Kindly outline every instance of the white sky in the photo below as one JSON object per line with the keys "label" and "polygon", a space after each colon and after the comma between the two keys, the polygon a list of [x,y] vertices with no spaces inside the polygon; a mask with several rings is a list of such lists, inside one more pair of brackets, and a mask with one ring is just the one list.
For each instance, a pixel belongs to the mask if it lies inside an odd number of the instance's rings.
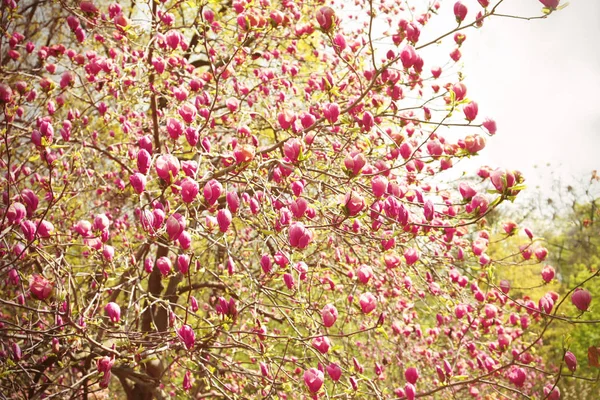
{"label": "white sky", "polygon": [[[528,21],[505,18],[494,18],[487,21],[482,30],[468,30],[463,53],[464,69],[469,97],[478,102],[480,115],[493,117],[498,122],[498,133],[488,141],[486,149],[476,158],[477,166],[486,163],[493,167],[505,167],[522,171],[529,187],[540,186],[543,192],[552,191],[551,178],[560,175],[564,180],[588,178],[593,169],[600,169],[600,99],[595,98],[600,94],[600,2],[595,0],[573,0],[565,9],[552,13],[547,19]],[[541,15],[541,3],[537,0],[507,0],[499,7],[499,12],[512,15],[531,16]],[[475,0],[465,0],[471,14],[480,9]],[[453,1],[445,1],[442,12],[452,13]]]}

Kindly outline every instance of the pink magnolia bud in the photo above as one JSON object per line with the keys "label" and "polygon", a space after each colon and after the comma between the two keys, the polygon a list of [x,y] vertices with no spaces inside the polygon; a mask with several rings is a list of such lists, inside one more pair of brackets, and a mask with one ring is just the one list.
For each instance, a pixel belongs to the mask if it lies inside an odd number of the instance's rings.
{"label": "pink magnolia bud", "polygon": [[177,334],[179,337],[183,342],[187,350],[188,349],[189,350],[194,346],[195,342],[195,333],[192,328],[188,325],[183,325],[177,330]]}
{"label": "pink magnolia bud", "polygon": [[551,383],[549,383],[544,387],[543,392],[546,400],[560,400],[561,396],[560,390],[558,387]]}
{"label": "pink magnolia bud", "polygon": [[172,265],[170,259],[167,257],[163,256],[156,260],[156,266],[159,270],[163,276],[166,276],[170,273]]}
{"label": "pink magnolia bud", "polygon": [[113,365],[114,361],[114,360],[107,356],[106,356],[99,358],[97,361],[97,370],[99,373],[103,373],[105,374],[109,373]]}
{"label": "pink magnolia bud", "polygon": [[236,191],[231,191],[226,193],[226,199],[228,207],[232,214],[236,213],[240,205],[240,199]]}
{"label": "pink magnolia bud", "polygon": [[38,197],[32,190],[28,189],[24,189],[21,193],[21,198],[27,209],[27,216],[30,218],[37,209],[39,203],[39,199]]}
{"label": "pink magnolia bud", "polygon": [[328,103],[323,106],[323,115],[327,121],[333,124],[337,122],[340,112],[340,111],[339,107],[337,103]]}
{"label": "pink magnolia bud", "polygon": [[572,352],[568,351],[567,351],[564,356],[564,360],[569,370],[573,371],[574,373],[577,368],[577,361],[576,357]]}
{"label": "pink magnolia bud", "polygon": [[414,400],[416,395],[416,389],[414,385],[410,383],[407,383],[404,388],[405,393],[406,395],[406,399],[409,400]]}
{"label": "pink magnolia bud", "polygon": [[547,283],[551,282],[554,279],[555,275],[555,270],[552,266],[548,265],[547,265],[542,269],[541,273],[543,280]]}
{"label": "pink magnolia bud", "polygon": [[192,387],[193,386],[193,382],[191,374],[191,373],[189,370],[185,372],[184,378],[182,384],[183,388],[185,391],[189,391]]}
{"label": "pink magnolia bud", "polygon": [[191,296],[190,299],[190,305],[192,312],[197,312],[199,309],[199,307],[197,299],[193,296]]}
{"label": "pink magnolia bud", "polygon": [[109,318],[111,322],[116,323],[118,323],[120,319],[121,312],[120,308],[118,304],[114,302],[109,302],[105,307],[105,311]]}
{"label": "pink magnolia bud", "polygon": [[318,369],[314,368],[309,368],[311,369],[306,370],[303,376],[304,382],[310,392],[315,393],[319,391],[322,386],[324,382],[324,373]]}
{"label": "pink magnolia bud", "polygon": [[388,185],[388,181],[386,177],[382,175],[377,175],[372,178],[371,183],[372,190],[375,197],[380,198],[386,193]]}
{"label": "pink magnolia bud", "polygon": [[346,169],[350,172],[351,176],[358,176],[366,163],[366,159],[362,153],[358,153],[350,156],[350,154],[345,158],[344,163]]}
{"label": "pink magnolia bud", "polygon": [[323,321],[324,326],[329,328],[329,327],[333,326],[336,321],[338,316],[338,312],[335,306],[331,304],[326,304],[323,308],[321,312],[321,316]]}
{"label": "pink magnolia bud", "polygon": [[540,262],[545,260],[547,256],[548,252],[548,251],[546,248],[542,247],[538,248],[537,248],[534,253],[537,260],[540,261]]}
{"label": "pink magnolia bud", "polygon": [[181,193],[182,201],[189,204],[193,202],[198,194],[199,190],[199,186],[197,182],[191,178],[187,177],[182,180],[180,185],[181,187]]}
{"label": "pink magnolia bud", "polygon": [[22,233],[27,241],[31,241],[34,239],[36,230],[36,226],[33,221],[27,220],[22,220],[19,225]]}
{"label": "pink magnolia bud", "polygon": [[171,241],[177,240],[186,227],[186,222],[185,217],[178,213],[175,213],[167,219],[166,226],[167,233]]}
{"label": "pink magnolia bud", "polygon": [[95,14],[99,11],[92,1],[81,1],[80,4],[80,8],[84,13]]}
{"label": "pink magnolia bud", "polygon": [[460,1],[457,1],[454,6],[454,14],[458,23],[461,23],[466,17],[468,10],[466,6]]}
{"label": "pink magnolia bud", "polygon": [[494,135],[495,134],[497,130],[497,126],[495,121],[488,118],[482,123],[482,126],[487,130],[490,135]]}
{"label": "pink magnolia bud", "polygon": [[284,155],[293,163],[298,162],[303,150],[302,142],[295,138],[288,140],[284,145]]}
{"label": "pink magnolia bud", "polygon": [[540,1],[544,6],[553,10],[557,8],[560,2],[560,0],[540,0]]}
{"label": "pink magnolia bud", "polygon": [[183,124],[178,119],[172,118],[168,118],[166,123],[167,133],[168,133],[170,138],[174,140],[176,140],[180,137],[184,130]]}
{"label": "pink magnolia bud", "polygon": [[115,250],[113,246],[108,245],[104,245],[103,247],[103,251],[102,253],[104,258],[108,261],[112,261],[114,257]]}
{"label": "pink magnolia bud", "polygon": [[261,259],[260,263],[262,269],[265,274],[269,274],[271,271],[272,265],[271,258],[267,255],[266,254],[261,257]]}
{"label": "pink magnolia bud", "polygon": [[339,381],[340,377],[341,379],[342,371],[341,369],[337,364],[333,363],[326,367],[326,370],[330,378],[335,382]]}
{"label": "pink magnolia bud", "polygon": [[315,14],[317,21],[319,25],[322,30],[327,31],[331,30],[333,26],[335,26],[336,22],[336,18],[334,10],[330,7],[324,6],[319,9]]}
{"label": "pink magnolia bud", "polygon": [[337,33],[334,37],[332,41],[335,50],[339,52],[342,52],[346,47],[347,46],[345,37],[342,34],[338,33]]}
{"label": "pink magnolia bud", "polygon": [[37,230],[39,237],[43,238],[47,238],[51,236],[54,231],[54,227],[52,223],[48,221],[44,220],[39,222]]}
{"label": "pink magnolia bud", "polygon": [[144,191],[146,184],[146,176],[141,173],[137,172],[130,176],[130,183],[136,193],[140,194]]}
{"label": "pink magnolia bud", "polygon": [[6,213],[6,216],[10,224],[18,224],[22,221],[26,214],[26,208],[23,204],[18,202],[13,202],[9,207]]}
{"label": "pink magnolia bud", "polygon": [[572,302],[579,310],[583,311],[587,311],[591,302],[592,298],[590,292],[586,290],[581,288],[577,288],[570,298]]}
{"label": "pink magnolia bud", "polygon": [[12,102],[12,98],[13,94],[12,89],[7,84],[1,83],[0,84],[0,104],[2,103],[7,104]]}
{"label": "pink magnolia bud", "polygon": [[478,0],[479,3],[482,7],[487,8],[489,5],[490,1],[488,0]]}
{"label": "pink magnolia bud", "polygon": [[151,157],[150,153],[146,150],[141,148],[137,155],[137,167],[139,171],[143,174],[147,173],[150,167],[151,161]]}
{"label": "pink magnolia bud", "polygon": [[452,86],[452,90],[455,94],[455,97],[456,101],[461,101],[465,98],[467,91],[467,87],[462,82],[458,82]]}
{"label": "pink magnolia bud", "polygon": [[177,240],[179,244],[180,247],[184,250],[186,250],[190,248],[192,239],[190,233],[184,230],[180,235]]}
{"label": "pink magnolia bud", "polygon": [[509,371],[508,376],[508,378],[511,383],[518,387],[522,387],[526,379],[526,374],[523,368],[518,367],[514,367]]}
{"label": "pink magnolia bud", "polygon": [[288,273],[287,273],[283,275],[284,281],[284,282],[289,290],[291,290],[294,288],[295,284],[294,279],[292,275]]}
{"label": "pink magnolia bud", "polygon": [[290,246],[300,249],[306,248],[310,243],[312,241],[313,235],[312,231],[304,226],[301,222],[295,222],[290,225],[289,232],[289,240]]}
{"label": "pink magnolia bud", "polygon": [[230,225],[232,220],[232,216],[231,212],[227,209],[220,209],[217,214],[217,220],[219,227],[220,231],[224,233],[228,231]]}
{"label": "pink magnolia bud", "polygon": [[189,269],[190,261],[190,256],[186,254],[182,254],[178,256],[177,262],[178,270],[184,275],[188,273]]}
{"label": "pink magnolia bud", "polygon": [[217,202],[223,191],[223,187],[220,182],[213,179],[209,180],[204,187],[203,192],[206,201],[208,205],[213,205]]}
{"label": "pink magnolia bud", "polygon": [[508,293],[510,290],[510,282],[507,280],[502,280],[499,285],[500,288],[504,294],[508,294]]}
{"label": "pink magnolia bud", "polygon": [[351,216],[355,216],[363,210],[365,206],[365,202],[364,198],[354,191],[351,191],[346,194],[344,201],[344,205],[348,215]]}
{"label": "pink magnolia bud", "polygon": [[331,344],[331,342],[327,336],[321,336],[313,339],[312,344],[314,348],[318,350],[321,354],[325,354],[329,351]]}
{"label": "pink magnolia bud", "polygon": [[476,102],[472,101],[463,107],[463,112],[465,116],[465,117],[469,122],[474,120],[477,116],[478,112],[478,106]]}
{"label": "pink magnolia bud", "polygon": [[418,250],[413,248],[408,248],[410,249],[405,250],[404,255],[405,260],[408,265],[412,265],[417,261],[419,260],[420,256]]}
{"label": "pink magnolia bud", "polygon": [[53,283],[42,276],[37,274],[33,274],[31,278],[29,288],[31,295],[35,298],[39,300],[45,300],[51,295],[53,288]]}
{"label": "pink magnolia bud", "polygon": [[404,68],[407,69],[415,65],[415,64],[418,60],[418,55],[415,50],[413,46],[409,45],[407,45],[401,50],[400,55],[400,59]]}
{"label": "pink magnolia bud", "polygon": [[155,167],[157,175],[162,179],[168,183],[171,183],[172,179],[176,177],[179,173],[180,165],[179,160],[174,156],[170,154],[165,154],[158,157]]}
{"label": "pink magnolia bud", "polygon": [[405,370],[404,375],[406,380],[410,383],[414,385],[417,381],[419,377],[419,373],[417,369],[414,367],[410,367]]}
{"label": "pink magnolia bud", "polygon": [[363,264],[363,265],[359,266],[356,272],[357,272],[357,277],[360,282],[366,285],[373,276],[373,272],[371,267],[367,265]]}
{"label": "pink magnolia bud", "polygon": [[367,292],[362,294],[361,295],[359,299],[360,306],[363,313],[368,314],[374,310],[377,306],[377,300],[375,296],[371,293]]}

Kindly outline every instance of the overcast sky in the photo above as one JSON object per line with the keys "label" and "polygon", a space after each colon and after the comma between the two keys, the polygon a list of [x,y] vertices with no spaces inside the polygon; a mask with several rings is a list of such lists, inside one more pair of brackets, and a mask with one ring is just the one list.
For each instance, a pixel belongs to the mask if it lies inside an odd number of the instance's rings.
{"label": "overcast sky", "polygon": [[[550,177],[559,175],[565,179],[588,177],[593,169],[600,169],[600,100],[596,96],[600,96],[600,0],[574,0],[564,9],[554,13],[544,20],[527,21],[504,18],[494,18],[487,21],[483,29],[468,31],[463,53],[464,68],[469,97],[478,101],[481,116],[489,115],[497,120],[498,134],[490,139],[478,162],[522,170],[530,187],[541,186],[543,191],[552,190]],[[499,9],[500,13],[525,16],[541,16],[541,3],[537,0],[506,0]],[[452,13],[453,1],[446,1],[442,11]],[[477,10],[478,6],[475,0],[464,0],[471,10]]]}

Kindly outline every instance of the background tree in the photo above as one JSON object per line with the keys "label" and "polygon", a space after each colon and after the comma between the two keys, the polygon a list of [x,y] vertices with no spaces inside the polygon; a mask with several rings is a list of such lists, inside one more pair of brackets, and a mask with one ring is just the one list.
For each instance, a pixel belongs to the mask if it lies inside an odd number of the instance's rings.
{"label": "background tree", "polygon": [[[426,24],[437,15],[440,3],[361,2],[325,5],[321,1],[134,2],[130,4],[6,1],[2,11],[2,86],[2,192],[1,247],[2,386],[15,398],[63,397],[86,398],[110,388],[117,398],[144,399],[178,396],[221,398],[307,397],[440,398],[445,396],[558,398],[560,375],[546,369],[537,352],[552,320],[576,321],[581,313],[561,308],[564,299],[549,291],[536,303],[497,278],[503,266],[544,260],[548,252],[530,232],[508,258],[491,257],[495,244],[484,218],[504,201],[516,199],[524,179],[519,172],[481,167],[477,186],[445,175],[459,159],[475,156],[496,131],[495,121],[480,117],[477,103],[468,98],[458,63],[467,30],[483,26],[487,18],[506,17],[503,2],[452,3],[456,28],[438,37],[426,38]],[[440,66],[425,63],[424,48],[448,45],[448,62]],[[539,18],[544,18],[558,8],[558,1],[546,0]]]}

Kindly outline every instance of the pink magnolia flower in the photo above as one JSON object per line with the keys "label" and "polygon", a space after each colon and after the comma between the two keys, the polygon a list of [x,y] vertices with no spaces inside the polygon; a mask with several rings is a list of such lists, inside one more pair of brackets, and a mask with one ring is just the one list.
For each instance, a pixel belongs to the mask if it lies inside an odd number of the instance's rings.
{"label": "pink magnolia flower", "polygon": [[319,25],[321,29],[325,31],[329,31],[336,23],[336,19],[335,12],[331,7],[323,6],[316,12],[315,16]]}
{"label": "pink magnolia flower", "polygon": [[114,257],[115,250],[113,246],[108,245],[104,245],[103,247],[103,251],[102,253],[104,258],[108,261],[112,261]]}
{"label": "pink magnolia flower", "polygon": [[180,184],[181,190],[182,201],[186,203],[192,203],[195,199],[199,191],[199,186],[197,182],[193,179],[189,177],[187,177],[182,180]]}
{"label": "pink magnolia flower", "polygon": [[374,310],[377,306],[377,300],[375,296],[371,293],[367,292],[362,294],[361,295],[359,299],[360,306],[363,313],[368,314]]}
{"label": "pink magnolia flower", "polygon": [[544,387],[543,392],[546,400],[559,400],[561,399],[561,395],[560,390],[558,387],[551,383],[549,383]]}
{"label": "pink magnolia flower", "polygon": [[404,388],[405,393],[406,395],[406,399],[409,400],[414,400],[416,395],[416,389],[414,385],[410,383],[407,383]]}
{"label": "pink magnolia flower", "polygon": [[166,123],[167,133],[168,133],[170,138],[174,140],[176,140],[180,137],[184,130],[183,124],[178,119],[172,118],[168,118]]}
{"label": "pink magnolia flower", "polygon": [[580,311],[587,311],[591,302],[592,298],[590,292],[581,288],[577,288],[570,298],[572,302]]}
{"label": "pink magnolia flower", "polygon": [[187,350],[188,349],[189,350],[194,346],[195,342],[195,333],[192,328],[188,325],[183,325],[177,330],[177,334],[179,337],[183,342]]}
{"label": "pink magnolia flower", "polygon": [[461,23],[466,17],[468,10],[466,6],[460,1],[457,1],[454,6],[454,14],[458,23]]}
{"label": "pink magnolia flower", "polygon": [[193,384],[193,380],[191,374],[192,373],[188,370],[185,374],[184,377],[182,384],[183,388],[185,391],[189,391],[192,388]]}
{"label": "pink magnolia flower", "polygon": [[338,316],[338,312],[336,308],[333,304],[328,304],[323,307],[323,308],[321,312],[321,315],[323,323],[325,327],[329,327],[333,326],[336,321]]}
{"label": "pink magnolia flower", "polygon": [[341,379],[342,372],[341,368],[336,364],[334,363],[330,363],[326,368],[326,370],[330,378],[335,382],[339,381],[340,377]]}
{"label": "pink magnolia flower", "polygon": [[159,270],[163,276],[167,276],[170,273],[172,266],[170,259],[168,257],[162,256],[156,260],[156,266]]}
{"label": "pink magnolia flower", "polygon": [[18,224],[22,221],[26,214],[26,207],[21,203],[17,202],[13,202],[9,207],[6,213],[6,216],[10,224]]}
{"label": "pink magnolia flower", "polygon": [[53,283],[41,275],[35,274],[31,277],[29,289],[31,294],[34,298],[40,300],[46,300],[50,296],[53,289]]}
{"label": "pink magnolia flower", "polygon": [[364,198],[354,191],[351,191],[346,194],[344,201],[344,205],[348,215],[351,216],[355,216],[361,212],[365,207],[365,202]]}
{"label": "pink magnolia flower", "polygon": [[245,144],[247,145],[236,146],[234,150],[234,157],[236,161],[236,164],[240,164],[252,161],[255,155],[255,150],[254,146]]}
{"label": "pink magnolia flower", "polygon": [[288,109],[284,110],[278,114],[278,122],[282,129],[286,130],[293,126],[294,123],[296,119],[296,116],[294,112]]}
{"label": "pink magnolia flower", "polygon": [[224,233],[228,231],[230,225],[232,220],[232,216],[231,212],[227,209],[220,209],[217,214],[217,220],[219,227],[220,231]]}
{"label": "pink magnolia flower", "polygon": [[50,222],[46,220],[45,220],[38,222],[38,226],[37,230],[39,237],[43,238],[47,238],[51,236],[54,231],[54,225]]}
{"label": "pink magnolia flower", "polygon": [[420,258],[419,253],[417,249],[411,248],[407,248],[404,253],[404,257],[406,261],[407,264],[410,265],[414,264]]}
{"label": "pink magnolia flower", "polygon": [[149,152],[145,149],[140,149],[137,155],[137,167],[139,171],[143,174],[147,173],[150,167],[151,161],[151,156]]}
{"label": "pink magnolia flower", "polygon": [[551,282],[554,279],[555,275],[555,270],[552,266],[548,265],[547,265],[542,269],[541,273],[543,280],[547,283]]}
{"label": "pink magnolia flower", "polygon": [[487,8],[489,5],[490,1],[488,0],[478,0],[479,3],[482,7]]}
{"label": "pink magnolia flower", "polygon": [[357,277],[360,282],[366,285],[373,276],[373,272],[371,267],[367,265],[363,264],[358,267],[357,272]]}
{"label": "pink magnolia flower", "polygon": [[214,179],[209,180],[204,187],[203,192],[206,201],[208,205],[213,205],[217,202],[223,191],[223,187],[220,182]]}
{"label": "pink magnolia flower", "polygon": [[146,182],[146,176],[141,173],[137,172],[130,176],[130,183],[136,193],[140,194],[145,190]]}
{"label": "pink magnolia flower", "polygon": [[507,295],[510,290],[510,281],[506,280],[502,280],[499,285],[500,288],[503,293]]}
{"label": "pink magnolia flower", "polygon": [[321,354],[325,354],[329,351],[331,344],[331,343],[330,339],[326,336],[321,336],[313,339],[312,344],[314,348],[318,350]]}
{"label": "pink magnolia flower", "polygon": [[301,155],[303,151],[303,146],[301,141],[295,138],[288,140],[284,145],[284,154],[290,161],[290,162],[294,163],[298,162]]}
{"label": "pink magnolia flower", "polygon": [[175,213],[167,219],[166,226],[167,233],[171,241],[177,240],[185,229],[187,224],[186,223],[185,217],[178,213]]}
{"label": "pink magnolia flower", "polygon": [[496,133],[497,129],[497,125],[495,121],[491,119],[487,118],[482,124],[482,126],[487,130],[490,135],[494,135]]}
{"label": "pink magnolia flower", "polygon": [[542,261],[546,259],[548,252],[548,250],[547,249],[543,247],[540,247],[535,250],[534,254],[537,260],[541,262]]}
{"label": "pink magnolia flower", "polygon": [[358,176],[366,163],[366,158],[362,153],[358,153],[353,155],[349,154],[344,161],[345,168],[350,172],[352,176]]}
{"label": "pink magnolia flower", "polygon": [[456,101],[460,101],[464,99],[466,95],[467,91],[467,88],[465,84],[461,82],[458,82],[452,86],[452,90],[455,94],[455,97]]}
{"label": "pink magnolia flower", "polygon": [[295,283],[294,279],[292,275],[288,273],[285,273],[283,277],[284,278],[284,282],[286,286],[289,290],[292,290],[294,288],[295,284]]}
{"label": "pink magnolia flower", "polygon": [[372,178],[371,182],[371,186],[373,193],[374,196],[378,198],[382,197],[386,192],[387,190],[388,185],[388,181],[386,177],[382,175],[377,175]]}
{"label": "pink magnolia flower", "polygon": [[328,103],[323,106],[323,115],[327,121],[333,124],[337,121],[340,113],[340,111],[339,107],[337,103]]}
{"label": "pink magnolia flower", "polygon": [[486,143],[485,138],[480,135],[476,134],[474,135],[468,135],[464,140],[465,145],[465,149],[471,154],[476,154],[484,148]]}
{"label": "pink magnolia flower", "polygon": [[477,116],[478,112],[478,106],[476,102],[472,101],[463,107],[463,112],[465,116],[465,117],[469,122],[474,120]]}
{"label": "pink magnolia flower", "polygon": [[416,367],[410,367],[405,370],[404,374],[405,378],[409,383],[414,384],[416,383],[419,377],[419,373]]}
{"label": "pink magnolia flower", "polygon": [[523,368],[518,367],[514,367],[509,371],[508,376],[508,378],[511,383],[518,387],[522,387],[526,379],[526,374]]}
{"label": "pink magnolia flower", "polygon": [[319,391],[322,386],[324,382],[324,373],[318,369],[314,368],[309,368],[311,369],[306,370],[303,376],[304,382],[308,388],[310,392],[315,393]]}
{"label": "pink magnolia flower", "polygon": [[572,352],[568,351],[567,351],[564,356],[564,360],[569,370],[573,371],[574,373],[577,368],[577,361],[576,357]]}
{"label": "pink magnolia flower", "polygon": [[24,219],[19,224],[21,231],[23,235],[27,241],[31,241],[34,239],[36,230],[36,226],[34,222],[30,220],[26,220]]}
{"label": "pink magnolia flower", "polygon": [[295,222],[290,225],[289,232],[289,240],[290,246],[300,249],[306,248],[310,243],[312,241],[313,235],[312,231],[304,226],[301,222]]}
{"label": "pink magnolia flower", "polygon": [[97,372],[102,373],[106,374],[111,372],[110,371],[114,363],[113,359],[107,356],[106,356],[99,358],[97,361]]}
{"label": "pink magnolia flower", "polygon": [[540,0],[540,1],[544,6],[549,8],[553,10],[557,8],[560,2],[560,0]]}
{"label": "pink magnolia flower", "polygon": [[168,183],[171,183],[172,179],[176,177],[179,173],[180,165],[179,160],[174,156],[170,154],[166,154],[158,157],[155,167],[157,175],[162,179]]}
{"label": "pink magnolia flower", "polygon": [[190,256],[186,254],[182,254],[178,256],[177,261],[178,270],[183,274],[187,274],[189,270],[190,260]]}
{"label": "pink magnolia flower", "polygon": [[120,307],[117,303],[113,302],[109,302],[105,307],[105,311],[109,318],[111,322],[116,323],[118,323],[120,319],[121,311]]}

